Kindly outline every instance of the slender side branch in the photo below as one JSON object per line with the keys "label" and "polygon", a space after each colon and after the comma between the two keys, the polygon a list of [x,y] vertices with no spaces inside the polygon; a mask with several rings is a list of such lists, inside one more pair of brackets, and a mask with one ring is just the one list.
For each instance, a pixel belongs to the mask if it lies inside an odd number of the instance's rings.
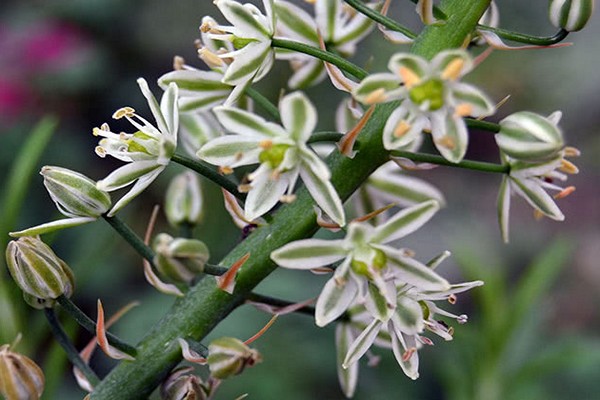
{"label": "slender side branch", "polygon": [[477,28],[483,30],[491,31],[504,39],[516,42],[533,45],[542,46],[549,46],[560,42],[566,38],[569,32],[563,29],[560,30],[555,34],[551,36],[534,36],[522,33],[507,30],[499,28],[495,28],[483,25],[478,25]]}
{"label": "slender side branch", "polygon": [[412,39],[416,38],[416,34],[407,28],[403,26],[394,20],[388,17],[369,7],[362,2],[358,0],[344,0],[345,2],[357,11],[363,14],[378,23],[393,31],[400,32],[409,38]]}
{"label": "slender side branch", "polygon": [[491,163],[467,160],[463,160],[458,163],[454,163],[447,160],[441,156],[422,153],[415,153],[404,151],[396,150],[391,152],[391,156],[405,158],[417,162],[423,162],[440,165],[486,172],[506,174],[510,172],[510,167],[507,165],[503,165]]}
{"label": "slender side branch", "polygon": [[242,201],[245,200],[245,194],[239,192],[237,184],[217,172],[215,168],[199,160],[195,160],[179,154],[176,154],[172,156],[171,160],[192,170],[212,181],[226,190]]}
{"label": "slender side branch", "polygon": [[333,53],[322,50],[319,48],[308,45],[298,42],[276,38],[272,38],[272,46],[275,47],[283,48],[307,54],[327,62],[333,64],[360,80],[366,78],[368,74],[367,71],[348,61],[344,58]]}
{"label": "slender side branch", "polygon": [[[57,298],[58,302],[65,311],[81,326],[89,332],[94,335],[96,334],[96,323],[91,319],[70,300],[70,299],[63,295],[62,295]],[[110,344],[122,351],[132,356],[136,356],[136,348],[128,344],[109,332],[107,332],[107,337]]]}
{"label": "slender side branch", "polygon": [[70,362],[83,373],[92,386],[96,386],[100,381],[98,377],[95,373],[83,360],[67,335],[62,328],[56,316],[54,309],[49,308],[45,308],[44,311],[54,337],[65,351]]}
{"label": "slender side branch", "polygon": [[[259,303],[263,303],[277,307],[287,307],[296,303],[285,300],[268,296],[255,293],[251,293],[248,297],[247,300]],[[314,317],[315,313],[315,308],[311,306],[305,306],[293,312],[295,312],[307,315]]]}
{"label": "slender side branch", "polygon": [[465,118],[466,125],[471,128],[474,128],[483,130],[495,133],[498,133],[500,130],[500,125],[496,123],[469,118]]}
{"label": "slender side branch", "polygon": [[106,216],[103,216],[106,221],[135,249],[135,251],[152,264],[155,255],[151,248],[145,244],[141,238],[126,224],[117,216],[110,217]]}
{"label": "slender side branch", "polygon": [[325,131],[321,132],[314,132],[308,140],[307,143],[332,142],[336,142],[340,140],[344,135],[341,133],[333,131]]}
{"label": "slender side branch", "polygon": [[272,117],[278,122],[282,120],[277,106],[270,101],[264,96],[260,93],[251,87],[247,87],[244,92],[251,98]]}

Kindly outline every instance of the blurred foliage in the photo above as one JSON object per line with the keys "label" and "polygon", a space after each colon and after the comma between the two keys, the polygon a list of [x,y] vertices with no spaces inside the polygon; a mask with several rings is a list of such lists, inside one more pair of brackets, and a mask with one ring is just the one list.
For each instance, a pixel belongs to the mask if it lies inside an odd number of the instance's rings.
{"label": "blurred foliage", "polygon": [[[595,72],[600,61],[600,18],[596,15],[587,29],[568,38],[574,45],[566,49],[494,53],[467,78],[498,100],[511,93],[512,98],[492,120],[522,108],[546,114],[561,108],[565,114],[561,123],[569,143],[584,151],[577,163],[583,173],[574,179],[579,190],[560,204],[568,220],[560,224],[548,220],[533,224],[529,208],[516,201],[512,211],[512,245],[503,246],[497,233],[494,205],[499,179],[469,171],[439,169],[419,175],[438,185],[448,198],[448,207],[440,216],[439,229],[410,236],[403,244],[424,255],[447,247],[453,250],[464,279],[483,279],[487,284],[460,299],[459,309],[469,311],[470,323],[457,327],[455,341],[422,350],[421,378],[414,383],[404,376],[390,352],[381,352],[381,364],[374,369],[362,364],[356,399],[533,399],[596,398],[599,391],[600,352],[598,303],[600,299],[599,247],[600,233],[600,185],[600,114],[592,110],[600,101],[600,75]],[[212,2],[184,0],[178,2],[114,0],[57,0],[50,2],[4,0],[0,6],[0,189],[0,241],[5,247],[10,230],[51,220],[57,213],[35,172],[44,164],[58,164],[100,179],[117,164],[95,157],[92,128],[108,120],[114,110],[125,105],[147,111],[134,79],[142,75],[150,82],[171,69],[173,55],[180,55],[199,67],[193,44],[202,15],[216,15]],[[134,344],[168,310],[173,299],[157,293],[143,281],[140,258],[102,221],[45,238],[75,271],[77,284],[74,301],[93,318],[99,296],[109,314],[135,298],[143,302],[114,327],[113,332]],[[225,382],[216,399],[231,399],[247,392],[253,399],[268,399],[283,395],[289,400],[343,399],[336,377],[333,328],[317,329],[311,317],[293,315],[280,318],[267,334],[253,345],[263,353],[264,362]],[[18,330],[28,334],[17,349],[33,357],[46,371],[47,384],[46,399],[80,399],[84,393],[77,388],[63,353],[50,339],[42,314],[27,307],[9,281],[4,266],[0,272],[0,343],[11,342]],[[207,182],[203,187],[208,212],[194,235],[208,244],[214,264],[242,237],[225,214],[219,189]],[[499,1],[502,27],[538,34],[552,33],[546,18],[546,2]],[[298,301],[315,296],[324,282],[323,277],[279,270],[258,288],[258,292]],[[144,231],[153,205],[162,202],[163,187],[180,168],[171,166],[142,197],[124,211],[123,218],[139,233]],[[244,305],[221,324],[211,336],[227,335],[245,339],[262,327],[269,317]],[[384,71],[386,58],[397,49],[373,34],[355,60],[372,71]],[[307,91],[320,110],[319,129],[333,129],[333,114],[340,97],[327,82]],[[483,132],[473,132],[468,158],[497,161],[493,136]],[[275,101],[290,69],[280,62],[273,73],[256,87]],[[65,326],[80,349],[91,337],[64,317]],[[406,22],[414,4],[400,1],[390,15]],[[114,363],[99,353],[91,362],[103,376]],[[170,231],[163,218],[154,232]],[[35,123],[50,113],[59,116],[61,123],[47,118]],[[537,254],[528,267],[522,265]],[[460,281],[457,270],[451,280]]]}

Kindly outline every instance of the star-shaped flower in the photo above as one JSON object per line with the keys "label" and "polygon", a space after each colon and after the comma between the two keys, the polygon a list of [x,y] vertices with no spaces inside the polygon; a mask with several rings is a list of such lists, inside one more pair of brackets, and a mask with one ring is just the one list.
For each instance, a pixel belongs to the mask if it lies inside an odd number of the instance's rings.
{"label": "star-shaped flower", "polygon": [[327,166],[306,144],[316,126],[317,118],[316,109],[304,94],[296,92],[282,98],[279,105],[282,125],[275,124],[247,111],[229,107],[216,107],[214,111],[219,121],[227,130],[237,134],[218,137],[205,144],[197,154],[200,158],[225,170],[244,165],[260,163],[259,167],[248,176],[249,185],[244,188],[249,192],[245,204],[245,218],[250,221],[254,220],[267,212],[280,200],[290,201],[297,179],[301,178],[317,205],[341,226],[345,225],[345,218],[341,200],[330,181],[330,173]]}
{"label": "star-shaped flower", "polygon": [[146,188],[165,169],[174,153],[177,145],[178,118],[177,97],[178,88],[174,83],[170,84],[163,95],[159,104],[151,92],[145,80],[141,78],[137,81],[156,121],[156,126],[137,114],[133,108],[125,107],[118,110],[112,115],[114,119],[126,118],[138,131],[132,134],[112,132],[107,124],[93,130],[94,135],[103,137],[96,148],[97,155],[103,158],[108,155],[128,163],[114,171],[105,178],[97,182],[98,189],[110,192],[135,183],[128,193],[121,198],[109,212],[107,216],[112,216]]}
{"label": "star-shaped flower", "polygon": [[469,55],[463,50],[448,50],[439,53],[429,62],[425,59],[416,55],[400,53],[393,55],[387,66],[392,73],[380,73],[367,76],[353,91],[353,96],[359,101],[365,104],[372,104],[401,99],[401,105],[393,111],[386,123],[383,134],[383,143],[385,148],[391,150],[398,149],[412,142],[425,130],[430,130],[436,147],[443,157],[452,162],[460,162],[466,153],[468,141],[468,132],[463,116],[481,117],[493,114],[495,106],[480,90],[471,85],[459,82],[459,78],[471,70],[473,64]]}
{"label": "star-shaped flower", "polygon": [[389,246],[388,243],[410,234],[426,223],[439,210],[439,205],[434,199],[426,202],[407,208],[399,212],[382,225],[374,227],[365,222],[353,222],[349,224],[346,238],[337,240],[309,239],[292,242],[271,253],[271,258],[282,267],[296,269],[313,269],[326,266],[342,261],[336,268],[333,276],[325,285],[316,303],[315,319],[318,326],[324,326],[338,317],[358,300],[364,299],[367,308],[372,316],[384,322],[391,318],[396,308],[396,285],[403,282],[424,290],[450,290],[449,283],[425,265],[410,257],[410,252]]}

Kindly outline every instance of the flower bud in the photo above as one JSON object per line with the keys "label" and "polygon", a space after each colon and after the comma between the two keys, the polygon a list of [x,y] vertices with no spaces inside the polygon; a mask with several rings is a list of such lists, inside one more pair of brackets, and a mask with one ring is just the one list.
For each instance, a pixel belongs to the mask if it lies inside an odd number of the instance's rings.
{"label": "flower bud", "polygon": [[96,182],[80,173],[64,168],[52,166],[44,166],[39,173],[44,177],[44,184],[54,202],[61,213],[69,217],[92,217],[97,218],[109,210],[111,203],[110,195],[105,191],[96,188]]}
{"label": "flower bud", "polygon": [[207,398],[205,391],[203,390],[201,378],[193,374],[193,367],[182,367],[173,371],[169,376],[162,384],[160,388],[161,400],[186,400],[190,399],[199,400],[206,400]]}
{"label": "flower bud", "polygon": [[174,238],[167,234],[161,232],[154,240],[153,245],[156,255],[154,259],[154,263],[159,273],[165,277],[175,282],[188,283],[198,274],[203,272],[204,266],[209,258],[209,250],[205,244],[199,240],[182,238]]}
{"label": "flower bud", "polygon": [[7,245],[6,255],[7,265],[11,275],[19,287],[23,290],[25,300],[35,308],[53,307],[55,299],[61,295],[71,297],[74,287],[74,277],[68,265],[55,254],[49,246],[44,243],[37,237],[21,237],[16,241],[12,241]]}
{"label": "flower bud", "polygon": [[521,111],[513,114],[507,117],[500,122],[500,131],[495,136],[497,144],[504,153],[516,160],[529,161],[537,161],[549,159],[557,155],[564,145],[562,134],[557,125],[561,115],[560,112],[553,113],[550,117],[546,117],[527,111]]}
{"label": "flower bud", "polygon": [[198,179],[195,173],[187,171],[176,176],[171,182],[167,190],[165,202],[165,212],[170,225],[177,226],[185,223],[194,225],[198,223],[202,216],[202,211],[203,199]]}
{"label": "flower bud", "polygon": [[594,0],[551,0],[549,4],[549,17],[552,24],[557,27],[570,32],[578,31],[584,28],[593,13],[594,4]]}
{"label": "flower bud", "polygon": [[42,371],[38,365],[29,358],[23,355],[13,352],[9,350],[9,345],[4,345],[0,347],[0,394],[8,400],[36,400],[41,397],[44,387],[44,376]]}
{"label": "flower bud", "polygon": [[259,352],[249,347],[243,342],[238,339],[230,337],[222,337],[211,342],[209,346],[209,355],[207,359],[211,375],[218,379],[225,379],[232,376],[240,374],[244,370],[246,366],[251,366],[263,360]]}

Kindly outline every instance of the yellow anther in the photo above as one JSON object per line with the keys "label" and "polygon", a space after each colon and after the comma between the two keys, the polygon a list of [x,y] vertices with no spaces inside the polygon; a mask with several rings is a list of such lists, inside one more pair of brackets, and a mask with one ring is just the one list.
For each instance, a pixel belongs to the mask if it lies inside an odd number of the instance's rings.
{"label": "yellow anther", "polygon": [[120,119],[124,117],[130,117],[134,115],[135,111],[133,108],[129,107],[124,107],[119,109],[112,115],[113,120],[114,119]]}
{"label": "yellow anther", "polygon": [[575,186],[569,186],[557,194],[553,196],[555,200],[556,199],[562,199],[573,193],[576,189]]}
{"label": "yellow anther", "polygon": [[219,67],[223,66],[225,64],[223,60],[216,54],[205,47],[201,47],[203,48],[198,49],[198,54],[201,59],[210,67],[212,68]]}
{"label": "yellow anther", "polygon": [[457,300],[457,296],[454,294],[450,294],[447,299],[450,304],[456,304]]}
{"label": "yellow anther", "polygon": [[343,277],[339,276],[334,276],[333,278],[337,286],[344,286],[347,282],[347,280]]}
{"label": "yellow anther", "polygon": [[280,202],[285,203],[291,203],[295,201],[297,196],[294,194],[290,194],[288,195],[282,195],[280,198]]}
{"label": "yellow anther", "polygon": [[364,101],[365,104],[370,105],[384,102],[387,100],[387,96],[384,88],[380,88],[378,89],[373,91],[367,95]]}
{"label": "yellow anther", "polygon": [[579,170],[574,164],[567,160],[565,159],[561,159],[561,164],[559,168],[560,171],[570,174],[576,174],[580,171]]}
{"label": "yellow anther", "polygon": [[306,3],[311,4],[315,4],[316,2],[316,0],[305,0]]}
{"label": "yellow anther", "polygon": [[101,130],[100,128],[96,127],[94,127],[92,132],[93,136],[100,136]]}
{"label": "yellow anther", "polygon": [[579,157],[581,154],[580,150],[576,148],[571,146],[568,146],[564,148],[564,157]]}
{"label": "yellow anther", "polygon": [[458,105],[455,108],[455,116],[460,117],[465,117],[473,114],[473,106],[467,103],[463,103]]}
{"label": "yellow anther", "polygon": [[416,348],[412,347],[404,352],[402,356],[402,360],[403,362],[407,362],[417,350]]}
{"label": "yellow anther", "polygon": [[234,157],[235,157],[235,161],[240,161],[242,158],[244,154],[243,152],[239,152],[237,153],[236,153]]}
{"label": "yellow anther", "polygon": [[447,65],[444,69],[441,75],[442,79],[449,80],[457,80],[460,76],[465,63],[464,59],[459,57],[454,59],[450,62]]}
{"label": "yellow anther", "polygon": [[406,67],[402,66],[398,69],[398,74],[401,78],[404,84],[407,88],[410,88],[415,85],[419,83],[420,83],[421,79],[414,71]]}
{"label": "yellow anther", "polygon": [[260,147],[266,150],[267,149],[271,148],[273,145],[273,144],[272,140],[268,139],[266,139],[259,142],[259,147]]}
{"label": "yellow anther", "polygon": [[411,125],[404,120],[401,120],[396,126],[393,133],[394,137],[399,138],[403,136],[411,129]]}
{"label": "yellow anther", "polygon": [[219,167],[219,172],[224,175],[229,175],[233,173],[234,172],[233,168],[232,168],[228,166],[223,166]]}
{"label": "yellow anther", "polygon": [[273,169],[271,173],[271,174],[270,178],[273,180],[278,180],[280,178],[281,172],[279,169]]}
{"label": "yellow anther", "polygon": [[100,146],[96,146],[95,148],[95,152],[99,157],[104,158],[106,156],[106,152],[104,148]]}
{"label": "yellow anther", "polygon": [[215,33],[217,34],[226,33],[216,28],[217,26],[216,22],[214,20],[206,19],[206,20],[202,22],[201,26],[199,28],[202,33]]}
{"label": "yellow anther", "polygon": [[534,209],[534,214],[533,212],[534,218],[537,221],[541,220],[544,216],[544,214],[540,211],[538,209]]}
{"label": "yellow anther", "polygon": [[453,138],[447,135],[444,136],[435,141],[436,143],[437,144],[450,150],[453,150],[456,146],[455,142]]}
{"label": "yellow anther", "polygon": [[453,327],[449,327],[447,333],[451,336],[453,336],[454,332],[454,328]]}
{"label": "yellow anther", "polygon": [[185,61],[183,57],[179,56],[175,56],[173,60],[173,69],[176,70],[180,70],[184,69]]}
{"label": "yellow anther", "polygon": [[241,193],[248,193],[251,189],[251,185],[249,184],[242,184],[238,185],[238,191]]}

